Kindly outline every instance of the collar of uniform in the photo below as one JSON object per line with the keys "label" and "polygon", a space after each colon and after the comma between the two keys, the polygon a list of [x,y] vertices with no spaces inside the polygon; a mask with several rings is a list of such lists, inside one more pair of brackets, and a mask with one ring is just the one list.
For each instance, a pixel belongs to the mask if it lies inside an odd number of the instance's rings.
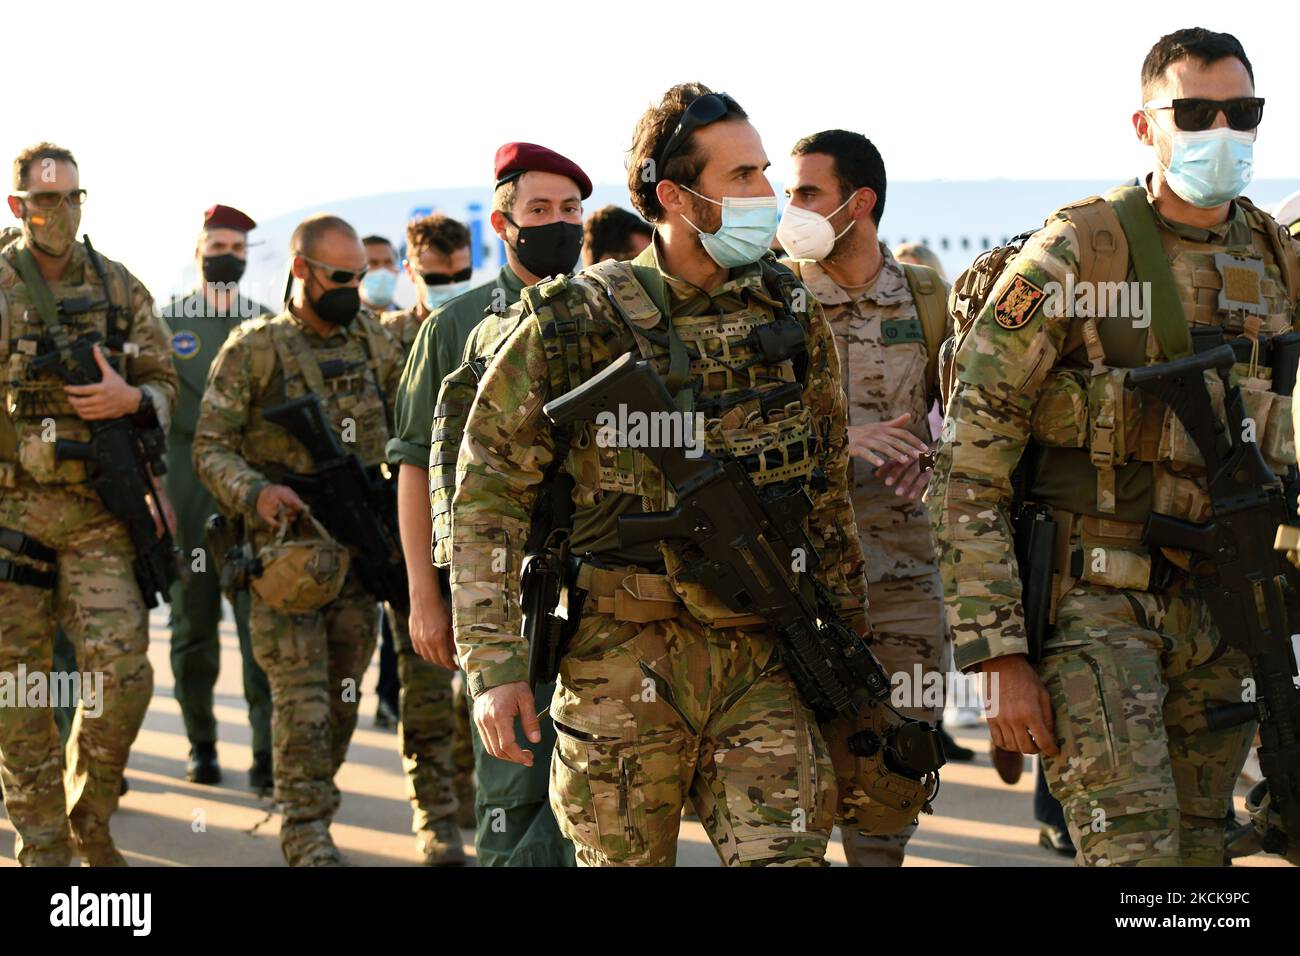
{"label": "collar of uniform", "polygon": [[761,267],[757,262],[731,269],[727,279],[718,287],[710,292],[686,280],[667,272],[662,263],[660,253],[660,236],[656,230],[650,245],[631,262],[635,265],[653,267],[663,276],[674,304],[680,305],[702,298],[709,302],[725,294],[747,289],[758,294],[766,299],[766,293],[762,281]]}
{"label": "collar of uniform", "polygon": [[1149,173],[1144,183],[1147,199],[1158,224],[1180,238],[1193,243],[1211,243],[1232,246],[1250,245],[1251,240],[1250,227],[1241,205],[1235,201],[1232,202],[1229,216],[1225,222],[1208,229],[1172,221],[1161,214],[1155,204],[1155,198],[1151,188],[1154,173]]}
{"label": "collar of uniform", "polygon": [[322,342],[327,342],[337,336],[347,339],[349,329],[355,325],[356,320],[348,326],[335,326],[326,336],[321,336],[293,311],[292,306],[286,305],[282,315],[287,317],[290,322],[304,335]]}
{"label": "collar of uniform", "polygon": [[853,301],[868,300],[879,305],[893,305],[909,301],[910,293],[905,272],[884,243],[879,243],[882,256],[881,266],[872,282],[862,291],[851,293],[833,281],[817,262],[801,262],[800,272],[804,283],[823,306],[843,304]]}
{"label": "collar of uniform", "polygon": [[496,281],[497,286],[508,292],[508,301],[512,303],[520,299],[525,284],[507,263],[503,266],[498,275]]}
{"label": "collar of uniform", "polygon": [[[62,274],[55,282],[71,285],[76,285],[84,282],[86,278],[85,271],[89,264],[84,246],[81,242],[75,240],[72,244],[71,254]],[[21,239],[4,248],[4,253],[11,261],[15,261],[18,251],[26,245],[25,239]]]}

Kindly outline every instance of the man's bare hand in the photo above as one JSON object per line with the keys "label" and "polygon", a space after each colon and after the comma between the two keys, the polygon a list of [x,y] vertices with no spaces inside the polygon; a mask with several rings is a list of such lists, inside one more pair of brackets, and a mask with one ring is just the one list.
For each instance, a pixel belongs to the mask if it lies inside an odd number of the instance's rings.
{"label": "man's bare hand", "polygon": [[882,479],[887,487],[894,487],[896,495],[916,501],[924,491],[931,475],[930,469],[921,469],[921,460],[917,458],[905,463],[890,461],[876,469],[875,476]]}
{"label": "man's bare hand", "polygon": [[458,667],[454,644],[451,609],[435,587],[411,594],[411,611],[409,619],[409,631],[413,647],[420,656],[431,663],[453,671]]}
{"label": "man's bare hand", "polygon": [[94,346],[93,354],[101,373],[101,381],[87,385],[65,385],[64,389],[74,410],[83,420],[90,421],[118,418],[134,414],[139,408],[143,394],[141,389],[127,383],[110,365],[99,346]]}
{"label": "man's bare hand", "polygon": [[1024,654],[1015,654],[984,661],[983,673],[997,676],[996,682],[989,677],[989,691],[998,694],[996,717],[992,712],[991,701],[985,701],[991,740],[998,748],[1019,753],[1056,755],[1058,751],[1054,736],[1054,721],[1050,695]]}
{"label": "man's bare hand", "polygon": [[928,445],[904,428],[910,419],[910,413],[905,413],[890,421],[847,427],[849,454],[861,458],[878,467],[885,465],[887,460],[892,460],[900,464],[911,462],[920,454],[928,450]]}
{"label": "man's bare hand", "polygon": [[287,486],[273,484],[265,487],[259,492],[256,504],[257,514],[272,528],[279,529],[283,523],[293,521],[306,508],[305,504],[295,492]]}
{"label": "man's bare hand", "polygon": [[527,683],[521,681],[502,685],[488,690],[474,700],[473,717],[486,750],[494,757],[530,767],[534,761],[533,753],[522,748],[517,741],[514,724],[516,716],[520,719],[523,731],[530,742],[537,743],[541,740],[539,721],[536,715],[534,697]]}

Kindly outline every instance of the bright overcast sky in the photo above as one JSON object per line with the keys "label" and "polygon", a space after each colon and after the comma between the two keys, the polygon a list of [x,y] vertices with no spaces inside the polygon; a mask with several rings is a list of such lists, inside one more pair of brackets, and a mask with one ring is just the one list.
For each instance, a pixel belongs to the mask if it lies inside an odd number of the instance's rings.
{"label": "bright overcast sky", "polygon": [[1182,0],[1155,5],[1099,0],[1078,6],[972,3],[684,2],[526,3],[518,0],[366,3],[180,0],[169,4],[62,2],[54,13],[6,2],[0,12],[7,85],[0,142],[5,164],[23,146],[45,138],[73,149],[91,197],[82,223],[106,254],[130,264],[138,245],[174,244],[187,257],[204,208],[216,201],[237,205],[258,219],[352,195],[489,182],[494,150],[507,140],[539,141],[575,159],[599,182],[622,182],[624,153],[641,110],[674,82],[697,80],[735,96],[749,112],[782,179],[788,147],[801,135],[833,126],[863,131],[879,145],[894,179],[1120,179],[1150,165],[1130,131],[1141,59],[1160,34],[1198,24],[1238,35],[1254,65],[1258,92],[1269,101],[1256,150],[1257,178],[1291,178],[1300,174],[1300,124],[1284,120],[1300,116],[1294,26],[1279,23],[1286,5]]}

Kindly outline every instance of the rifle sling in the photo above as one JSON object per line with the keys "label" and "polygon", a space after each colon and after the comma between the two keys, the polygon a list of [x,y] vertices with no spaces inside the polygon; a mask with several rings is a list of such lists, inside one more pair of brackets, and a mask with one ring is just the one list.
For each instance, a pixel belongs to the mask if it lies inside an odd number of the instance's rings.
{"label": "rifle sling", "polygon": [[1138,281],[1147,284],[1151,291],[1151,329],[1168,361],[1192,355],[1191,336],[1177,288],[1145,189],[1140,187],[1125,187],[1112,192],[1107,198],[1120,222],[1129,245],[1130,256]]}
{"label": "rifle sling", "polygon": [[66,330],[59,319],[53,296],[34,258],[25,245],[17,250],[15,266],[28,290],[36,309],[64,364],[71,362],[70,344]]}

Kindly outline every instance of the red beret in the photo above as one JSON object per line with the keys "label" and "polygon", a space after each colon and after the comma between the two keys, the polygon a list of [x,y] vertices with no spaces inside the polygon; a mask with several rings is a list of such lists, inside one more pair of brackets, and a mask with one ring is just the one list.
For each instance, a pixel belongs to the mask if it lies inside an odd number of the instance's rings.
{"label": "red beret", "polygon": [[226,205],[216,204],[207,209],[204,215],[203,229],[224,228],[232,229],[247,233],[257,226],[255,221],[241,211]]}
{"label": "red beret", "polygon": [[524,142],[512,142],[502,146],[496,151],[495,162],[496,187],[513,180],[525,172],[532,171],[551,172],[571,178],[578,185],[582,199],[588,198],[592,191],[591,181],[577,164],[565,157],[543,146]]}

